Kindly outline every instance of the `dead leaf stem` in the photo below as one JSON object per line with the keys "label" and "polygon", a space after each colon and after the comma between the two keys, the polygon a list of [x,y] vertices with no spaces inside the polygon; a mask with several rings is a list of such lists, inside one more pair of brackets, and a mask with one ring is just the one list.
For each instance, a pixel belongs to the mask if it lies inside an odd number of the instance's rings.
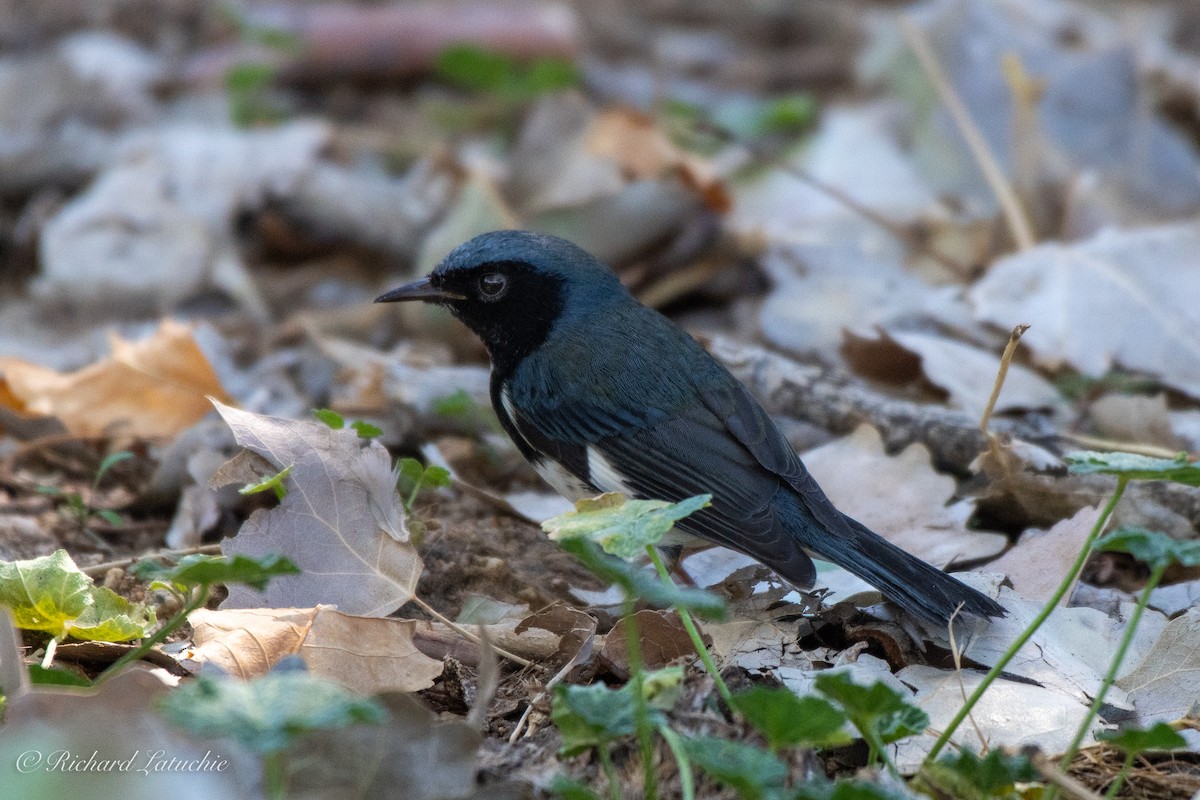
{"label": "dead leaf stem", "polygon": [[899,23],[903,35],[962,135],[983,176],[999,203],[1011,234],[1019,250],[1029,249],[1036,244],[1036,238],[1025,210],[978,127],[939,64],[922,31],[905,15],[900,15]]}

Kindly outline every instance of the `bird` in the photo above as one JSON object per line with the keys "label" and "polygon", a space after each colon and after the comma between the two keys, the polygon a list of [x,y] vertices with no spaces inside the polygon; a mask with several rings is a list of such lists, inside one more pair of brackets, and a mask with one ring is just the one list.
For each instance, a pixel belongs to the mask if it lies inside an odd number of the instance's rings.
{"label": "bird", "polygon": [[570,501],[616,491],[632,498],[677,501],[710,493],[711,505],[679,521],[662,545],[721,545],[755,559],[798,588],[811,589],[817,576],[812,556],[835,563],[875,587],[884,596],[922,621],[944,625],[960,611],[985,620],[1007,614],[1001,604],[891,543],[834,506],[779,429],[750,391],[680,326],[635,299],[612,270],[566,239],[528,231],[504,230],[481,234],[456,247],[426,276],[380,295],[375,302],[421,301],[444,306],[480,338],[490,358],[490,400],[504,430],[539,476]]}

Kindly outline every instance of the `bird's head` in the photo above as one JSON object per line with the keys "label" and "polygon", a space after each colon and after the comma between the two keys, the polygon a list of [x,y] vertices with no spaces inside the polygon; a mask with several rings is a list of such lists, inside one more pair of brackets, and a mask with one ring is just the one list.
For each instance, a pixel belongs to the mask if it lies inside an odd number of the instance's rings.
{"label": "bird's head", "polygon": [[585,251],[564,239],[525,231],[498,231],[480,235],[454,249],[428,276],[381,295],[375,302],[425,301],[444,305],[483,340],[495,366],[513,365],[542,344],[562,322],[604,309],[611,302],[629,302],[629,295],[613,273]]}

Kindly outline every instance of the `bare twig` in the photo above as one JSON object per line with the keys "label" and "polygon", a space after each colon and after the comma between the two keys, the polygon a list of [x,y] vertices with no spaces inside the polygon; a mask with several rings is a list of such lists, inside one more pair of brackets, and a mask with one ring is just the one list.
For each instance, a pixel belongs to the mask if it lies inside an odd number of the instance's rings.
{"label": "bare twig", "polygon": [[575,654],[545,685],[542,690],[529,702],[509,737],[508,741],[510,745],[516,742],[528,721],[534,707],[559,683],[564,680],[573,669],[590,657],[594,646],[595,635],[593,631],[583,643]]}
{"label": "bare twig", "polygon": [[[962,665],[961,660],[962,650],[957,646],[954,628],[954,621],[959,616],[963,604],[961,602],[955,610],[947,624],[949,642],[961,695],[964,703],[968,702],[968,697],[962,675]],[[989,746],[988,740],[972,714],[968,714],[968,718],[975,730],[980,741],[982,752],[986,752]]]}
{"label": "bare twig", "polygon": [[475,701],[467,714],[466,722],[478,730],[483,730],[489,708],[498,688],[500,675],[496,649],[488,636],[485,626],[478,624],[479,637],[482,641],[480,658],[477,670],[477,689]]}
{"label": "bare twig", "polygon": [[83,568],[82,572],[92,578],[102,577],[110,570],[114,568],[124,568],[144,559],[162,557],[172,559],[177,559],[184,556],[196,554],[219,554],[221,550],[221,544],[211,544],[176,550],[165,550],[103,563]]}
{"label": "bare twig", "polygon": [[920,29],[905,15],[900,16],[901,32],[954,121],[1003,211],[1004,217],[1018,249],[1023,250],[1033,247],[1037,241],[1032,226],[1020,201],[975,122],[945,74]]}
{"label": "bare twig", "polygon": [[[414,595],[411,601],[432,617],[465,638],[482,646],[484,642],[480,637],[447,618],[420,598]],[[496,653],[524,667],[528,667],[533,664],[528,660],[498,647],[493,647]]]}
{"label": "bare twig", "polygon": [[1083,784],[1062,772],[1044,756],[1040,754],[1036,754],[1030,759],[1035,769],[1043,780],[1058,787],[1071,796],[1080,800],[1104,800],[1100,796]]}
{"label": "bare twig", "polygon": [[1029,328],[1030,324],[1017,324],[1011,333],[1001,357],[997,375],[994,384],[993,389],[980,421],[980,431],[992,444],[995,440],[994,436],[989,431],[990,419],[1004,383],[1012,359],[1020,339]]}

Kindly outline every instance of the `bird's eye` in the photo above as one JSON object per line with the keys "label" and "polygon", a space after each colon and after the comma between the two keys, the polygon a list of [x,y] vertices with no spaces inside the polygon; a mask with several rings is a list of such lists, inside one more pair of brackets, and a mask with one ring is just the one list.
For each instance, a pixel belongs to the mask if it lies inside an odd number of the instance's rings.
{"label": "bird's eye", "polygon": [[484,300],[493,301],[500,299],[506,293],[507,287],[507,280],[506,276],[500,273],[494,272],[483,275],[479,281],[479,289]]}

